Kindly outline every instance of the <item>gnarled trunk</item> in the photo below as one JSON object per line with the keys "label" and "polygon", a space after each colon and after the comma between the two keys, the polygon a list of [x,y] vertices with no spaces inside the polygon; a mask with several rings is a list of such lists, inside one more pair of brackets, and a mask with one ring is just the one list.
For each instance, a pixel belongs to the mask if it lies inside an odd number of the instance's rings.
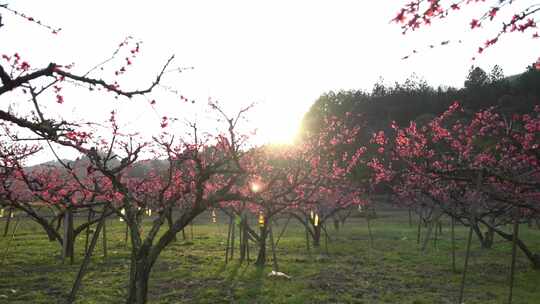
{"label": "gnarled trunk", "polygon": [[142,255],[138,252],[134,250],[131,257],[130,272],[128,292],[126,304],[144,304],[147,302],[148,286],[149,279],[151,268],[151,264],[147,256]]}
{"label": "gnarled trunk", "polygon": [[494,238],[494,233],[493,229],[489,228],[488,229],[484,234],[484,241],[482,245],[482,248],[488,249],[492,247]]}
{"label": "gnarled trunk", "polygon": [[336,231],[339,231],[340,227],[340,221],[339,219],[334,217],[333,220],[334,227]]}
{"label": "gnarled trunk", "polygon": [[[171,210],[167,213],[166,218],[169,229],[173,226],[173,217],[172,210]],[[185,234],[183,229],[182,228],[183,238],[185,241]],[[177,238],[175,234],[173,241],[177,241]]]}
{"label": "gnarled trunk", "polygon": [[11,208],[9,208],[4,229],[3,237],[6,237],[9,231],[9,228],[11,220],[13,213],[13,209]]}
{"label": "gnarled trunk", "polygon": [[74,260],[74,254],[75,236],[73,226],[73,211],[69,208],[65,211],[64,218],[64,232],[62,254],[62,261],[64,262],[66,258],[70,258],[70,264],[73,264]]}
{"label": "gnarled trunk", "polygon": [[485,238],[490,236],[486,233],[487,234],[483,234],[478,224],[478,221],[470,221],[470,224],[472,228],[480,243],[482,249],[487,249],[491,248],[492,243],[493,242],[488,239]]}
{"label": "gnarled trunk", "polygon": [[258,242],[259,240],[258,246],[259,244],[259,250],[256,262],[254,263],[258,266],[264,266],[266,262],[266,241],[268,233],[268,228],[266,224],[266,223],[261,227],[260,228],[260,236]]}

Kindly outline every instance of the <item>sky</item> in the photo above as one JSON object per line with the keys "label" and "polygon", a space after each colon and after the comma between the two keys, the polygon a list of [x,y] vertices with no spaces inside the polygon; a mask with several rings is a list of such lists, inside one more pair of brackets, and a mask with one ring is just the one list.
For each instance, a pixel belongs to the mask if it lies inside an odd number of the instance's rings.
{"label": "sky", "polygon": [[[218,101],[230,114],[252,103],[257,105],[250,111],[248,127],[258,129],[256,137],[259,142],[286,142],[295,134],[302,117],[316,99],[324,92],[355,89],[369,90],[381,77],[386,84],[404,80],[413,73],[435,86],[461,86],[472,63],[489,70],[494,64],[499,64],[507,75],[520,73],[540,55],[539,42],[528,39],[528,35],[509,35],[475,61],[471,60],[478,46],[493,34],[494,27],[470,32],[469,21],[481,13],[477,7],[418,31],[403,36],[399,25],[390,22],[405,1],[389,0],[372,1],[320,0],[226,1],[100,1],[40,1],[19,0],[0,2],[62,30],[58,35],[50,35],[47,30],[3,12],[5,27],[0,30],[0,53],[7,54],[18,52],[35,67],[44,66],[49,62],[63,64],[76,63],[74,71],[82,72],[109,57],[123,39],[129,35],[142,42],[141,51],[125,79],[127,86],[140,87],[150,83],[169,56],[175,55],[172,68],[189,68],[180,73],[168,73],[163,83],[196,103],[181,104],[174,94],[162,92],[155,97],[161,110],[131,101],[104,105],[101,99],[66,92],[66,104],[61,109],[52,104],[49,109],[60,115],[79,115],[83,118],[107,116],[111,108],[123,110],[122,123],[136,128],[165,116],[209,124],[212,120],[204,110],[209,99]],[[429,49],[428,45],[458,38],[464,43]],[[407,60],[400,60],[414,49],[421,51]],[[514,1],[519,8],[537,1]],[[148,130],[156,131],[154,123]]]}

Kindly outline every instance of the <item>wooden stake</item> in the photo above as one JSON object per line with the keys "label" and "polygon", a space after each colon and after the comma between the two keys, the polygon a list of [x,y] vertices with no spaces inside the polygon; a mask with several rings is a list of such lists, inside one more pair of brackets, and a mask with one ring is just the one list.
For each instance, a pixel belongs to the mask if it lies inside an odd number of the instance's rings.
{"label": "wooden stake", "polygon": [[[107,256],[107,242],[106,225],[106,221],[107,223],[106,217],[103,221],[102,234],[102,242],[103,252],[103,256],[106,260]],[[105,213],[107,207],[105,207],[103,211]]]}
{"label": "wooden stake", "polygon": [[277,260],[276,250],[274,241],[272,225],[272,222],[269,222],[269,230],[271,246],[273,258],[273,267],[275,271],[279,271],[278,261]]}
{"label": "wooden stake", "polygon": [[246,248],[247,260],[248,264],[250,261],[250,246],[249,242],[250,240],[247,230],[247,218],[246,216],[246,221],[244,231],[244,240]]}
{"label": "wooden stake", "polygon": [[70,258],[70,263],[73,264],[74,260],[74,256],[73,249],[74,245],[73,224],[73,213],[71,209],[67,207],[64,214],[64,236],[63,241],[62,260],[63,264],[65,262],[65,258],[68,257]]}
{"label": "wooden stake", "polygon": [[[90,231],[90,225],[88,225],[86,229],[85,247],[85,253],[88,252],[89,239]],[[88,209],[87,218],[87,222],[89,222],[91,221],[93,217],[93,213],[92,209]]]}
{"label": "wooden stake", "polygon": [[85,273],[91,257],[98,240],[100,232],[104,224],[106,216],[106,211],[105,209],[97,226],[91,241],[90,246],[87,251],[76,278],[73,285],[72,289],[68,297],[67,303],[73,303],[75,300],[76,294],[80,287],[83,277]]}
{"label": "wooden stake", "polygon": [[305,229],[306,239],[306,247],[308,252],[310,252],[310,248],[309,233],[308,229],[310,228],[306,227]]}
{"label": "wooden stake", "polygon": [[279,235],[278,234],[278,239],[276,241],[276,247],[278,246],[279,242],[285,231],[287,227],[292,216],[289,216],[287,219],[287,220]]}
{"label": "wooden stake", "polygon": [[8,214],[6,220],[3,236],[6,237],[9,231],[9,228],[13,212],[12,208],[9,208]]}
{"label": "wooden stake", "polygon": [[455,253],[455,219],[452,215],[451,220],[451,244],[452,262],[452,268],[453,272],[456,272]]}
{"label": "wooden stake", "polygon": [[459,296],[459,300],[458,303],[463,303],[463,297],[465,284],[467,268],[468,268],[468,264],[470,253],[471,242],[473,231],[472,225],[469,230],[467,245],[466,254],[465,259],[463,272],[462,279]]}
{"label": "wooden stake", "polygon": [[232,221],[231,236],[230,259],[232,260],[234,257],[235,238],[236,223],[233,216]]}
{"label": "wooden stake", "polygon": [[129,227],[127,223],[127,220],[126,222],[124,240],[126,246],[128,242],[129,231]]}
{"label": "wooden stake", "polygon": [[19,217],[17,217],[14,229],[13,229],[11,237],[7,244],[7,246],[1,261],[0,263],[0,267],[2,267],[7,256],[10,248],[10,245],[13,240],[17,229],[19,224]]}
{"label": "wooden stake", "polygon": [[421,223],[422,221],[420,215],[419,216],[417,231],[417,245],[421,244],[420,243],[421,235]]}
{"label": "wooden stake", "polygon": [[230,242],[231,236],[231,231],[233,219],[231,215],[228,227],[228,231],[226,245],[225,264],[227,264],[229,259]]}
{"label": "wooden stake", "polygon": [[244,227],[244,222],[242,218],[239,224],[239,242],[240,260],[242,263],[245,258],[246,252],[245,242]]}
{"label": "wooden stake", "polygon": [[519,233],[519,211],[516,209],[513,228],[512,249],[512,256],[510,274],[509,288],[509,292],[508,303],[510,304],[512,303],[513,291],[514,279],[515,273],[515,269],[517,248],[516,243],[517,245],[517,240]]}
{"label": "wooden stake", "polygon": [[325,250],[327,255],[329,254],[328,243],[328,241],[329,237],[325,226],[323,224],[322,228],[324,232],[325,236]]}
{"label": "wooden stake", "polygon": [[437,246],[438,232],[438,223],[436,223],[435,226],[434,237],[433,241],[433,245],[436,250]]}
{"label": "wooden stake", "polygon": [[368,231],[370,242],[370,248],[373,248],[373,237],[370,225],[370,221],[369,216],[370,215],[366,214],[367,225]]}

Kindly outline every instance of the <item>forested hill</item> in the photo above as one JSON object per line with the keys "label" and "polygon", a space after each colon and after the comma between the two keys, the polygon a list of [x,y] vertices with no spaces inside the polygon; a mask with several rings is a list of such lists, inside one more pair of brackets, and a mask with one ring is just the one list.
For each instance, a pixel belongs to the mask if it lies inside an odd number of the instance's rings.
{"label": "forested hill", "polygon": [[414,120],[420,123],[425,122],[445,111],[453,102],[457,101],[461,103],[466,110],[474,111],[492,106],[498,107],[501,111],[509,113],[522,113],[531,111],[535,105],[540,104],[540,72],[531,66],[524,73],[510,77],[505,77],[501,69],[496,65],[490,72],[486,72],[480,68],[472,68],[464,82],[464,87],[460,89],[450,87],[444,88],[434,88],[425,81],[412,77],[403,82],[389,86],[379,83],[375,84],[371,92],[356,90],[325,93],[315,102],[304,117],[303,124],[304,132],[317,132],[323,123],[323,117],[328,116],[334,116],[343,117],[347,112],[358,116],[358,124],[364,128],[366,136],[377,130],[386,130],[393,120],[403,126]]}

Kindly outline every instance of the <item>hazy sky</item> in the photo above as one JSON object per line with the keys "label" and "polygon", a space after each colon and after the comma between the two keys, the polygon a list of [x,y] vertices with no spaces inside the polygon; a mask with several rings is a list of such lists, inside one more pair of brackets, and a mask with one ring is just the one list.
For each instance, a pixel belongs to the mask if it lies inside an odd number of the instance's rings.
{"label": "hazy sky", "polygon": [[[144,42],[129,83],[147,84],[170,55],[175,53],[174,67],[195,67],[178,75],[172,75],[164,82],[197,102],[167,116],[194,117],[209,98],[218,100],[232,111],[253,102],[259,103],[251,115],[252,126],[259,128],[259,141],[283,140],[294,133],[302,116],[319,95],[330,90],[353,89],[369,89],[381,76],[389,83],[403,80],[414,72],[434,85],[461,86],[469,68],[478,45],[492,36],[494,30],[484,29],[471,33],[468,23],[478,12],[470,11],[414,33],[402,35],[399,26],[389,22],[405,1],[386,0],[374,1],[317,0],[227,1],[25,1],[6,1],[10,6],[54,26],[63,28],[59,35],[53,36],[36,26],[4,13],[5,27],[0,30],[0,52],[9,54],[17,51],[35,67],[43,66],[52,61],[62,64],[76,62],[75,71],[84,71],[108,57],[124,37],[130,35]],[[509,35],[475,62],[486,69],[498,63],[508,75],[521,72],[540,55],[539,41],[532,41],[528,35]],[[105,116],[109,109],[76,95],[66,97],[71,112]],[[131,104],[117,106],[132,111],[125,123],[138,124],[148,115],[156,119],[168,113],[155,113]],[[464,43],[428,50],[427,45],[445,40],[463,39]],[[425,50],[405,61],[399,59],[414,49]],[[178,103],[164,94],[160,102]],[[516,5],[524,5],[537,1],[516,1]]]}

